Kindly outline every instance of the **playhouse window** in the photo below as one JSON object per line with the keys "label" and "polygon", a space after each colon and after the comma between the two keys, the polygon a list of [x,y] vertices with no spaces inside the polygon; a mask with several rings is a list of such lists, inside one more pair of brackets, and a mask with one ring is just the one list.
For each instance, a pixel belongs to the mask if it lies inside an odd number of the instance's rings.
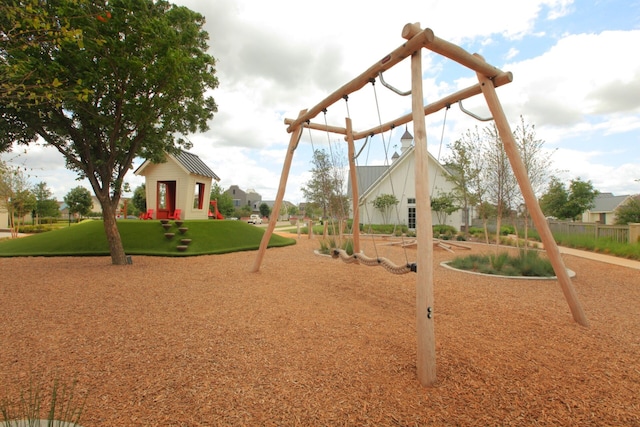
{"label": "playhouse window", "polygon": [[158,185],[158,209],[166,209],[167,207],[167,186],[165,183],[159,182]]}
{"label": "playhouse window", "polygon": [[194,209],[203,209],[204,196],[205,188],[205,184],[203,183],[196,183],[195,185],[194,196],[194,203],[193,205]]}

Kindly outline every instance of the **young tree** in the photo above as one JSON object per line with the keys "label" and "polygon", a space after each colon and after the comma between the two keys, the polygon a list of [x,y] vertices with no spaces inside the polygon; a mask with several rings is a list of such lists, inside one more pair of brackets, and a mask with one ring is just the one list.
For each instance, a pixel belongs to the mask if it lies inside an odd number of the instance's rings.
{"label": "young tree", "polygon": [[260,203],[259,209],[260,215],[263,217],[269,217],[271,213],[271,209],[269,207],[266,203],[262,203],[261,205]]}
{"label": "young tree", "polygon": [[298,206],[292,205],[287,209],[287,213],[289,216],[293,216],[298,215],[299,211],[299,210]]}
{"label": "young tree", "polygon": [[143,213],[147,211],[146,196],[146,187],[144,183],[139,186],[135,188],[131,201],[131,202],[139,212],[143,212]]}
{"label": "young tree", "polygon": [[226,217],[230,217],[234,215],[235,208],[233,200],[230,194],[226,193],[223,189],[217,182],[213,182],[212,185],[210,195],[210,200],[216,200],[218,209],[221,214]]}
{"label": "young tree", "polygon": [[[184,7],[179,7],[162,0],[109,0],[107,13],[93,2],[87,3],[70,0],[61,0],[54,2],[40,2],[44,13],[70,22],[72,28],[83,28],[84,45],[82,50],[62,39],[59,48],[47,45],[26,49],[24,53],[35,66],[30,75],[34,80],[50,81],[54,72],[59,84],[69,89],[61,95],[62,102],[48,102],[44,100],[36,105],[18,106],[0,103],[1,144],[16,141],[25,145],[40,138],[48,145],[55,147],[65,158],[68,167],[89,181],[103,211],[105,230],[113,264],[126,265],[126,257],[115,219],[125,177],[137,155],[155,162],[163,161],[165,152],[174,153],[191,145],[180,135],[205,130],[217,107],[212,97],[206,96],[208,90],[217,87],[214,58],[206,53],[208,36],[203,29],[204,17]],[[13,57],[9,56],[6,60],[14,67]],[[74,89],[80,82],[83,90]]]}
{"label": "young tree", "polygon": [[447,180],[453,183],[454,187],[451,195],[456,202],[461,205],[464,213],[464,222],[465,234],[468,234],[469,224],[469,215],[470,207],[477,205],[479,203],[484,192],[480,177],[483,168],[482,163],[483,156],[481,154],[483,150],[482,143],[477,126],[474,131],[468,130],[461,138],[450,145],[451,155],[446,161],[445,167],[450,173],[445,176]]}
{"label": "young tree", "polygon": [[35,211],[38,218],[47,217],[53,217],[55,218],[60,216],[60,212],[58,203],[54,197],[52,191],[48,188],[46,182],[40,182],[32,189],[36,199]]}
{"label": "young tree", "polygon": [[326,150],[315,150],[312,162],[314,166],[311,171],[312,177],[301,190],[308,202],[316,204],[322,209],[322,216],[326,219],[329,215],[341,218],[345,216],[348,211],[345,206],[348,202],[343,192],[344,179],[342,175],[342,169],[336,165],[336,159],[331,159]]}
{"label": "young tree", "polygon": [[631,223],[640,223],[640,196],[636,196],[631,198],[621,206],[617,208],[615,212],[616,218],[616,224],[621,225],[625,225]]}
{"label": "young tree", "polygon": [[15,230],[13,218],[13,210],[10,203],[13,195],[13,184],[12,186],[13,170],[5,162],[0,159],[0,207],[7,209],[10,223],[9,225],[11,232],[11,237],[13,238],[17,237],[17,231]]}
{"label": "young tree", "polygon": [[447,217],[460,208],[455,204],[455,197],[450,193],[445,193],[431,198],[431,207],[432,211],[436,213],[436,215],[439,224],[445,224]]}
{"label": "young tree", "polygon": [[[552,162],[551,157],[552,152],[544,151],[544,141],[537,138],[535,132],[535,126],[527,124],[524,120],[523,116],[520,116],[520,122],[514,131],[514,137],[522,159],[530,182],[535,194],[539,194],[543,189],[544,185],[548,182],[551,171]],[[525,226],[524,231],[524,236],[525,242],[528,238],[528,225],[529,209],[525,206],[523,213]],[[529,246],[525,245],[525,249]]]}
{"label": "young tree", "polygon": [[500,238],[501,220],[505,213],[510,208],[509,204],[513,199],[512,197],[517,186],[504,146],[500,137],[495,123],[483,129],[487,138],[487,146],[486,155],[487,159],[486,170],[486,174],[487,182],[485,182],[491,200],[497,208],[496,217],[496,245],[500,244]]}
{"label": "young tree", "polygon": [[70,214],[79,214],[80,216],[84,216],[91,212],[93,205],[91,194],[85,187],[77,186],[69,191],[64,197],[64,201],[68,208]]}
{"label": "young tree", "polygon": [[374,208],[380,211],[384,224],[390,224],[389,218],[392,210],[399,202],[395,195],[391,194],[382,194],[378,196],[371,202]]}
{"label": "young tree", "polygon": [[35,208],[36,200],[34,195],[31,191],[29,182],[23,171],[20,167],[13,167],[3,162],[0,165],[0,195],[2,203],[7,209],[9,216],[10,226],[12,237],[17,237],[17,228],[22,222],[24,216],[31,212]]}

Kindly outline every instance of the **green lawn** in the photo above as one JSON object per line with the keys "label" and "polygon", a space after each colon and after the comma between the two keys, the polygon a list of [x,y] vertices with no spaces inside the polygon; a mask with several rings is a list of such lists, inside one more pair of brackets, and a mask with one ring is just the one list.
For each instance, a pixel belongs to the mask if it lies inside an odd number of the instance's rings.
{"label": "green lawn", "polygon": [[[165,237],[165,231],[160,221],[120,220],[118,224],[126,254],[131,255],[176,256],[187,256],[225,253],[258,249],[265,230],[241,221],[193,220],[184,221],[182,226],[189,229],[182,235],[173,221],[169,223],[173,227],[168,231],[176,234],[171,241]],[[110,255],[102,221],[90,220],[72,226],[17,239],[0,241],[0,256],[8,257],[15,256],[99,256]],[[295,244],[295,240],[273,234],[268,247],[277,247]],[[192,240],[185,252],[179,252],[176,248],[184,237]]]}

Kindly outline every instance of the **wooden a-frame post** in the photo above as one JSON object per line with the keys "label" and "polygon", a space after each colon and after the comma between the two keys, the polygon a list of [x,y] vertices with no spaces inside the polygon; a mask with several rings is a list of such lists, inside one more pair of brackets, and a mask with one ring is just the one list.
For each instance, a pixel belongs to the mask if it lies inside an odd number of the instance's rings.
{"label": "wooden a-frame post", "polygon": [[[272,210],[276,214],[270,216],[269,223],[261,240],[257,255],[250,272],[257,272],[259,269],[270,239],[276,226],[279,211],[283,200],[289,173],[291,168],[292,160],[303,130],[303,126],[299,126],[292,131],[289,144],[285,158],[282,171],[278,190]],[[299,117],[303,116],[308,110],[300,110]]]}
{"label": "wooden a-frame post", "polygon": [[478,79],[481,85],[482,91],[494,120],[511,166],[535,226],[540,236],[547,254],[571,311],[574,319],[580,325],[588,327],[589,323],[576,294],[554,238],[537,200],[528,176],[526,168],[517,148],[516,142],[498,98],[492,81],[482,74],[477,73]]}
{"label": "wooden a-frame post", "polygon": [[[421,57],[422,48],[411,54],[411,83],[412,109],[414,137],[415,192],[416,206],[416,237],[418,242],[416,256],[417,273],[416,282],[416,323],[417,345],[417,373],[418,379],[423,386],[432,386],[436,381],[436,362],[434,322],[433,247],[432,214],[430,204],[430,197],[428,167],[428,158],[425,117],[423,110],[422,61]],[[416,23],[414,26],[404,26],[403,37],[410,38],[421,30]]]}
{"label": "wooden a-frame post", "polygon": [[348,154],[349,170],[352,187],[352,208],[353,212],[352,225],[353,253],[360,253],[360,243],[359,224],[360,220],[359,211],[359,192],[357,180],[357,171],[355,161],[355,146],[353,136],[352,122],[350,118],[346,118],[346,136],[348,147]]}

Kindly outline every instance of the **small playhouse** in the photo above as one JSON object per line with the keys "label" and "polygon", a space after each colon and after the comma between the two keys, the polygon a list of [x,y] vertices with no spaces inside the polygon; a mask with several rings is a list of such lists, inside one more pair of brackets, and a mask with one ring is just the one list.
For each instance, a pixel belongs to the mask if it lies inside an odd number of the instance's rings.
{"label": "small playhouse", "polygon": [[211,185],[213,180],[220,181],[219,177],[197,156],[184,150],[175,155],[166,153],[165,157],[166,161],[162,163],[154,163],[148,160],[135,170],[134,175],[145,176],[147,211],[143,216],[147,219],[207,219],[209,215]]}

